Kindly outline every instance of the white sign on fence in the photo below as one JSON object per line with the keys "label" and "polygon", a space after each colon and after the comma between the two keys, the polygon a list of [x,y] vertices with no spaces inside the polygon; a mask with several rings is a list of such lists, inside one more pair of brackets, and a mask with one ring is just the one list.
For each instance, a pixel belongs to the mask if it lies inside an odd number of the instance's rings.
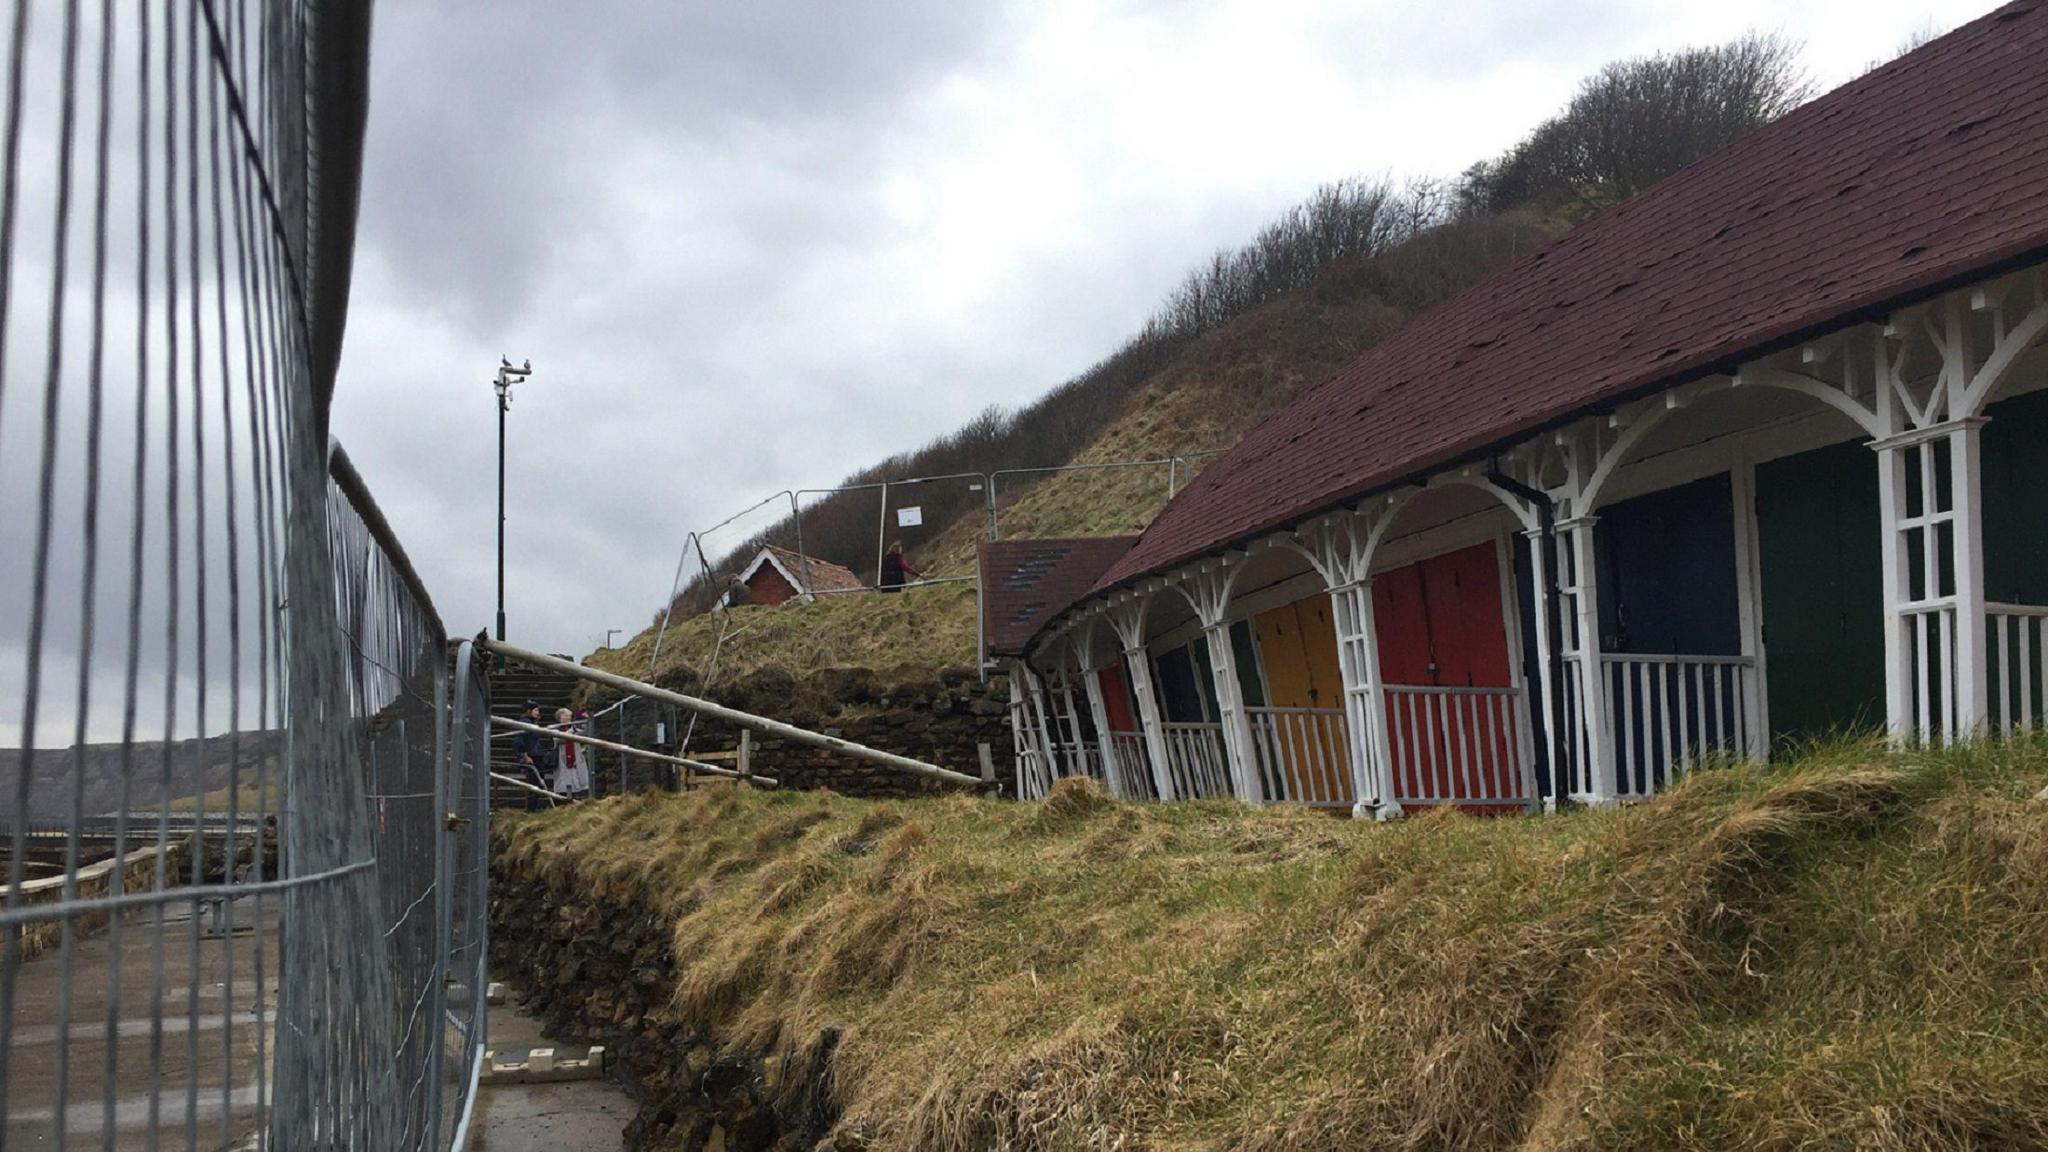
{"label": "white sign on fence", "polygon": [[922,522],[921,511],[921,506],[907,506],[897,510],[897,521],[899,527],[909,527],[920,526]]}

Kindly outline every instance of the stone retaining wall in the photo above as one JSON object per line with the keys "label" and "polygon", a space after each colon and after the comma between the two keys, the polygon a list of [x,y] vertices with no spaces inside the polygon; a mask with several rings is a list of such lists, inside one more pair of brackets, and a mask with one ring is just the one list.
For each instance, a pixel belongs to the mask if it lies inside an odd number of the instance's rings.
{"label": "stone retaining wall", "polygon": [[[110,895],[117,870],[120,874],[122,893],[154,890],[160,860],[173,885],[180,882],[189,847],[184,841],[173,842],[160,851],[156,844],[129,852],[122,860],[106,859],[80,868],[75,879],[74,902],[92,901]],[[21,961],[34,959],[61,941],[63,918],[28,921],[16,926]],[[65,877],[54,876],[23,883],[20,903],[30,907],[58,904],[64,900]],[[107,924],[109,912],[97,911],[70,917],[75,935],[84,936]]]}
{"label": "stone retaining wall", "polygon": [[836,1118],[837,1108],[819,1093],[838,1037],[829,1031],[800,1053],[743,1057],[721,1052],[715,1038],[688,1027],[671,1007],[676,978],[666,925],[637,906],[593,898],[588,892],[559,890],[541,877],[513,871],[501,861],[502,843],[494,840],[490,936],[491,964],[555,1040],[607,1045],[608,1074],[630,1090],[640,1107],[625,1133],[627,1148],[706,1152],[793,1152],[816,1147]]}
{"label": "stone retaining wall", "polygon": [[[1008,680],[998,676],[983,684],[971,669],[949,669],[938,672],[880,674],[867,669],[824,669],[801,678],[769,671],[712,692],[718,703],[972,775],[980,775],[979,744],[989,744],[997,782],[1005,794],[1013,793],[1015,776],[1008,716]],[[848,795],[878,798],[901,798],[947,790],[945,785],[792,741],[755,737],[753,771],[777,779],[783,787],[832,790]],[[695,752],[732,749],[740,742],[736,726],[700,719],[690,745]],[[653,746],[655,715],[653,707],[636,705],[629,714],[628,737],[635,745]],[[658,778],[656,769],[642,761],[629,769],[628,786],[645,787]],[[661,686],[695,695],[697,688],[688,678],[677,678]],[[600,720],[598,736],[617,739],[612,720]]]}

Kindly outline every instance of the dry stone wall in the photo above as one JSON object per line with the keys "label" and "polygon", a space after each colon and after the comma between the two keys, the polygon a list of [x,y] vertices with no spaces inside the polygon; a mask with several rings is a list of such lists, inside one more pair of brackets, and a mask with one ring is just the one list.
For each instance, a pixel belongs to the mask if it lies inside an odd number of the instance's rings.
{"label": "dry stone wall", "polygon": [[837,1117],[837,1109],[824,1091],[838,1034],[830,1028],[791,1053],[738,1054],[725,1050],[716,1037],[690,1027],[673,1008],[676,975],[667,927],[656,917],[630,903],[556,888],[546,877],[506,864],[502,842],[494,841],[490,941],[493,972],[511,984],[526,1009],[542,1020],[546,1033],[557,1041],[606,1045],[608,1075],[625,1085],[640,1106],[624,1134],[628,1149],[685,1152],[792,1152],[817,1148]]}
{"label": "dry stone wall", "polygon": [[[981,773],[979,745],[988,744],[997,781],[1005,795],[1015,792],[1007,680],[997,675],[984,684],[971,669],[878,673],[870,669],[834,668],[798,677],[771,670],[715,689],[708,695],[728,706],[973,775]],[[902,798],[944,790],[944,785],[797,742],[755,736],[752,770],[775,779],[784,787],[832,790],[847,795],[876,798]],[[733,749],[740,743],[738,727],[700,718],[689,743],[693,752]],[[659,718],[655,708],[636,702],[627,709],[626,737],[635,745],[653,747]],[[627,787],[651,787],[660,776],[654,765],[639,761],[627,766]],[[694,679],[686,675],[663,682],[663,687],[698,695]],[[617,778],[616,758],[599,758],[606,782]],[[617,739],[614,719],[599,719],[597,735]],[[688,726],[687,712],[678,721]]]}

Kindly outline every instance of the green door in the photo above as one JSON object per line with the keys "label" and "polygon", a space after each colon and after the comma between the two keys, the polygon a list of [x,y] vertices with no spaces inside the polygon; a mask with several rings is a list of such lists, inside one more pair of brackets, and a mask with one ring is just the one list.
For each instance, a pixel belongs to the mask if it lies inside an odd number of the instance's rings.
{"label": "green door", "polygon": [[1821,736],[1833,732],[1881,727],[1884,720],[1884,667],[1882,629],[1881,533],[1876,453],[1860,442],[1850,442],[1758,465],[1754,497],[1758,521],[1768,705],[1774,740]]}
{"label": "green door", "polygon": [[2048,392],[2035,392],[1993,404],[1985,411],[1989,421],[1983,426],[1981,477],[1986,599],[1992,602],[2048,605],[2048,499],[2042,499],[2043,464],[2048,461]]}

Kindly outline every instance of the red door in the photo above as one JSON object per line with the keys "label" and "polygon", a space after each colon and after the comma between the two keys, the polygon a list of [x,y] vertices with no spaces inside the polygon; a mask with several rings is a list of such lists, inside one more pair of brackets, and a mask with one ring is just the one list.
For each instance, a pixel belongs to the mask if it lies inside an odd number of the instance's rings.
{"label": "red door", "polygon": [[1123,668],[1112,666],[1100,669],[1097,674],[1110,727],[1113,732],[1136,732],[1140,730],[1133,713],[1131,697],[1125,682]]}
{"label": "red door", "polygon": [[1406,803],[1510,797],[1518,795],[1514,707],[1509,697],[1413,689],[1508,688],[1512,681],[1496,544],[1489,543],[1438,556],[1373,577],[1374,608],[1383,681],[1387,684],[1388,730],[1397,798]]}

